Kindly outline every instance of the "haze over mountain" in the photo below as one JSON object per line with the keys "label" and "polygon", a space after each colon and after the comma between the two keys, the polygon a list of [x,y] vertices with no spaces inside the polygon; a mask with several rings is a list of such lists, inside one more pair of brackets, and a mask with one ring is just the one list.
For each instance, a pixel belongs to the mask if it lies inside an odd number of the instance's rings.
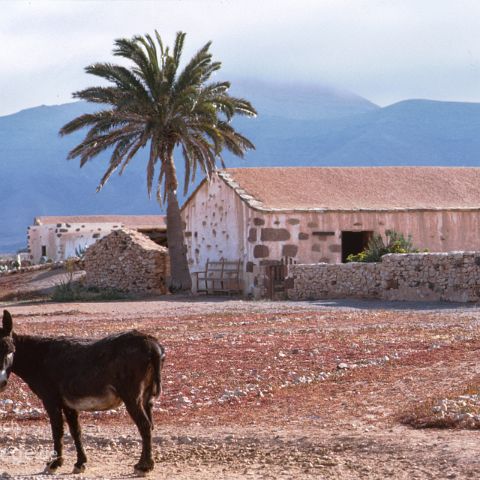
{"label": "haze over mountain", "polygon": [[[256,119],[236,119],[233,125],[255,143],[256,150],[248,153],[244,160],[225,155],[227,166],[252,166],[431,165],[476,166],[480,162],[480,104],[418,100],[408,100],[382,108],[357,95],[324,87],[291,85],[282,86],[243,81],[236,84],[231,93],[252,100],[259,113]],[[145,183],[146,151],[140,152],[122,176],[114,175],[100,193],[95,193],[96,186],[107,164],[108,155],[101,156],[80,169],[77,161],[66,161],[67,152],[82,139],[78,134],[62,138],[57,135],[60,127],[73,118],[94,107],[78,102],[56,106],[31,108],[0,119],[0,252],[11,252],[26,246],[26,228],[37,215],[112,214],[150,214],[161,213],[155,198],[148,200]],[[178,165],[180,181],[184,173],[181,160]]]}

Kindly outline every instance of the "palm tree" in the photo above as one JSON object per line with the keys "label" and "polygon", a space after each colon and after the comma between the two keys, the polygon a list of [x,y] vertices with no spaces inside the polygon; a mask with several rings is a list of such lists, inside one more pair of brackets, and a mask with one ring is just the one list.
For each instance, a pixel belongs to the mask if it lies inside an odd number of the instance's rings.
{"label": "palm tree", "polygon": [[105,150],[112,148],[108,166],[98,186],[98,192],[116,169],[121,174],[140,149],[149,147],[149,157],[147,165],[147,186],[149,197],[155,180],[158,202],[167,204],[167,237],[171,267],[171,289],[175,291],[191,290],[191,285],[181,216],[177,196],[178,181],[173,153],[181,149],[185,166],[184,195],[199,168],[209,178],[216,169],[218,161],[223,166],[222,150],[225,149],[240,157],[255,146],[230,125],[235,114],[253,116],[257,113],[248,101],[228,95],[229,82],[208,82],[212,74],[221,68],[221,62],[212,61],[210,50],[211,41],[202,47],[180,71],[179,67],[186,33],[177,32],[173,51],[164,45],[159,34],[155,30],[155,39],[148,35],[115,40],[113,54],[130,61],[131,67],[108,63],[96,63],[87,67],[86,72],[106,80],[109,85],[88,88],[74,93],[73,97],[102,105],[100,111],[80,115],[62,127],[59,134],[64,135],[88,128],[84,140],[69,152],[68,159],[79,158],[81,167]]}

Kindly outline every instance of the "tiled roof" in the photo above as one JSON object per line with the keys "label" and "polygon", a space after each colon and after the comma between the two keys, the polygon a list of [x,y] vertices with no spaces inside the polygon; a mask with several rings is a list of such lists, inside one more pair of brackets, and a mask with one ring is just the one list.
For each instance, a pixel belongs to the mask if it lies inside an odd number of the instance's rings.
{"label": "tiled roof", "polygon": [[166,217],[161,215],[87,215],[83,216],[40,216],[35,218],[34,225],[58,224],[63,223],[75,224],[98,223],[113,223],[133,229],[148,229],[152,228],[157,229],[166,229]]}
{"label": "tiled roof", "polygon": [[480,209],[480,168],[454,167],[273,167],[269,168],[233,168],[220,171],[219,176],[229,185],[253,208],[260,210],[331,210],[335,211],[370,210],[429,210]]}

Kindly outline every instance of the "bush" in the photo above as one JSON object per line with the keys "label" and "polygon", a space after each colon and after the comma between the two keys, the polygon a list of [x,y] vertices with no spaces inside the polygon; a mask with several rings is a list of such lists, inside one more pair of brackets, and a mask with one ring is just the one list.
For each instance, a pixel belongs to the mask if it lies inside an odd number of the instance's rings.
{"label": "bush", "polygon": [[381,235],[374,233],[372,237],[369,241],[366,249],[358,254],[352,254],[347,257],[347,262],[376,262],[380,261],[383,255],[391,253],[417,253],[420,251],[413,246],[412,240],[410,234],[406,239],[403,234],[392,230],[386,230],[385,235],[387,239],[386,245]]}
{"label": "bush", "polygon": [[56,286],[51,297],[52,301],[63,302],[101,301],[121,300],[128,298],[128,295],[115,289],[107,289],[103,290],[95,288],[87,288],[80,283],[69,280],[67,280]]}
{"label": "bush", "polygon": [[88,248],[88,246],[86,245],[84,246],[77,246],[77,248],[75,250],[75,255],[78,259],[83,260],[85,257],[86,252]]}

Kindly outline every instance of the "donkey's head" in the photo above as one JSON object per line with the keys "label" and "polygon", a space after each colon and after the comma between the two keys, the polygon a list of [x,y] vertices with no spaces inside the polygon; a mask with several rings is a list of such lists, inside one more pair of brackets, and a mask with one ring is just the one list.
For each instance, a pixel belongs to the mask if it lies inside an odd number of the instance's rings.
{"label": "donkey's head", "polygon": [[15,348],[12,335],[13,325],[13,321],[10,313],[4,309],[2,327],[0,330],[0,393],[6,388],[8,379],[12,369]]}

